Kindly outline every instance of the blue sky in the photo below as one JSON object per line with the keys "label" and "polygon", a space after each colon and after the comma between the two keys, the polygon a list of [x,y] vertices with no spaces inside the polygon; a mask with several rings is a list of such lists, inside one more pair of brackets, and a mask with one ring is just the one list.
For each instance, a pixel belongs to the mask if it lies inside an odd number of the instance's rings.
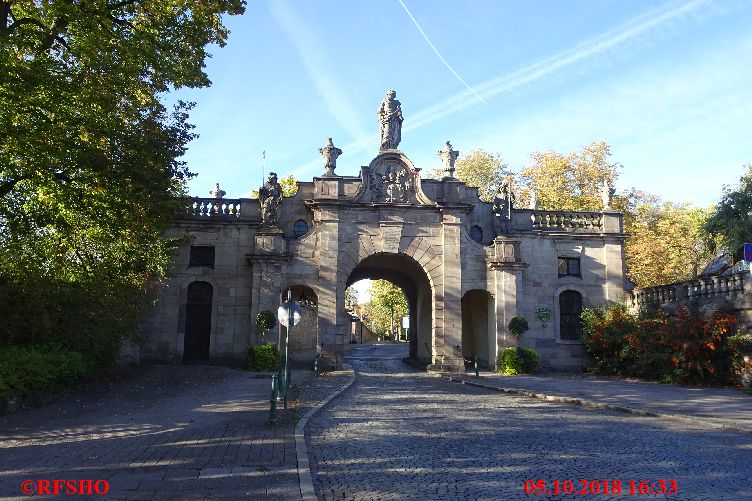
{"label": "blue sky", "polygon": [[337,174],[354,175],[376,155],[379,144],[376,111],[387,89],[396,89],[405,118],[400,149],[419,167],[426,170],[441,165],[436,153],[448,139],[461,154],[477,148],[501,153],[513,171],[524,167],[533,151],[555,150],[568,153],[601,138],[612,146],[613,160],[623,163],[617,191],[634,186],[673,201],[705,206],[719,199],[723,185],[736,183],[744,163],[752,162],[752,0],[615,1],[403,0],[318,1],[310,0],[250,1],[244,16],[224,19],[231,32],[227,47],[214,49],[206,68],[213,85],[208,89],[181,90],[170,96],[198,102],[190,117],[201,137],[191,143],[186,159],[192,171],[200,174],[190,184],[191,195],[206,196],[217,180],[230,198],[244,196],[263,182],[261,151],[266,150],[266,169],[308,180],[324,172],[318,149],[330,136],[344,152],[338,161]]}

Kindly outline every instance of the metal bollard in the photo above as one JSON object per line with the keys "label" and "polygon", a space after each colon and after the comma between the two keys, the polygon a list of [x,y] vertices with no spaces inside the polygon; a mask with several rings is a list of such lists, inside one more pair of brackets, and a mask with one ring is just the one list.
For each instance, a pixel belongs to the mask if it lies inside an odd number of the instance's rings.
{"label": "metal bollard", "polygon": [[277,374],[272,375],[272,391],[270,399],[270,414],[269,423],[276,423],[276,408],[278,393],[278,387]]}
{"label": "metal bollard", "polygon": [[479,377],[479,374],[478,359],[476,355],[473,360],[474,368],[476,377]]}
{"label": "metal bollard", "polygon": [[285,384],[283,391],[284,391],[284,409],[287,409],[288,405],[288,397],[289,389],[291,385],[291,367],[288,366],[286,373]]}
{"label": "metal bollard", "polygon": [[314,369],[313,367],[314,376],[318,376],[319,374],[319,369],[318,365],[319,363],[319,359],[318,355],[316,355],[314,361]]}

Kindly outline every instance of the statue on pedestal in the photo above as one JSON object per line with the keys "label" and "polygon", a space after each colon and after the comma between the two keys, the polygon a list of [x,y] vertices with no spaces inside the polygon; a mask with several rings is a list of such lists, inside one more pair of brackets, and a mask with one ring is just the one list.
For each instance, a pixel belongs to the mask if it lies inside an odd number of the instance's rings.
{"label": "statue on pedestal", "polygon": [[509,233],[513,207],[516,200],[516,196],[514,192],[513,179],[509,176],[503,180],[495,197],[493,203],[493,225],[495,236],[497,236]]}
{"label": "statue on pedestal", "polygon": [[450,141],[447,141],[444,149],[437,152],[438,156],[440,157],[444,164],[445,178],[454,178],[455,166],[455,162],[459,154],[459,151],[453,150]]}
{"label": "statue on pedestal", "polygon": [[615,189],[611,187],[610,181],[606,180],[603,183],[601,193],[604,211],[612,209],[613,197],[615,193]]}
{"label": "statue on pedestal", "polygon": [[528,206],[528,209],[533,210],[537,210],[538,208],[537,196],[536,192],[534,188],[531,188],[530,193],[530,198]]}
{"label": "statue on pedestal", "polygon": [[333,143],[332,138],[328,138],[327,143],[324,148],[319,148],[319,153],[323,156],[324,160],[325,170],[324,176],[335,176],[334,170],[336,169],[336,161],[338,157],[342,154],[342,150],[334,146]]}
{"label": "statue on pedestal", "polygon": [[377,113],[381,128],[381,144],[380,151],[387,150],[397,149],[401,140],[401,130],[403,119],[400,101],[395,99],[397,93],[393,90],[389,90]]}
{"label": "statue on pedestal", "polygon": [[278,227],[279,219],[279,209],[282,198],[282,191],[281,186],[278,182],[276,173],[270,172],[268,177],[268,181],[259,189],[259,201],[261,206],[262,226],[267,227]]}
{"label": "statue on pedestal", "polygon": [[216,183],[215,188],[216,189],[210,190],[209,195],[218,200],[223,198],[226,193],[225,191],[220,189],[219,183]]}

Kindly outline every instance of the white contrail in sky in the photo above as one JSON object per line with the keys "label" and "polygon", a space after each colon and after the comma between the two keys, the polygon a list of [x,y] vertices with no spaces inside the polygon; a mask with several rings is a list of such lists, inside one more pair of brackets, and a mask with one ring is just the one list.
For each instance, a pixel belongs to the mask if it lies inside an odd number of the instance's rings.
{"label": "white contrail in sky", "polygon": [[444,58],[431,41],[418,22],[404,3],[403,0],[398,0],[398,1],[412,21],[425,40],[442,62],[459,81],[471,92],[484,103],[488,104],[485,99],[481,96],[468,84],[461,77]]}
{"label": "white contrail in sky", "polygon": [[[683,17],[695,16],[699,10],[712,3],[712,0],[691,0],[686,2],[670,4],[669,8],[660,7],[632,19],[613,29],[545,59],[529,65],[506,75],[488,80],[478,85],[482,92],[490,98],[504,92],[511,91],[547,77],[551,74],[631,41],[648,33],[655,32],[660,28]],[[473,105],[476,101],[464,90],[426,108],[406,120],[405,130],[415,129]]]}
{"label": "white contrail in sky", "polygon": [[306,19],[297,12],[294,5],[287,1],[269,0],[268,5],[271,14],[281,30],[286,34],[296,50],[305,69],[319,94],[324,100],[331,114],[350,135],[354,139],[365,137],[367,133],[362,125],[362,116],[358,114],[350,99],[346,90],[333,75],[330,71],[325,70],[329,62],[329,56],[326,47],[322,45],[314,30],[310,29]]}
{"label": "white contrail in sky", "polygon": [[[500,77],[490,79],[480,84],[480,88],[489,97],[511,91],[547,77],[566,68],[607,51],[624,45],[633,40],[658,32],[661,28],[685,17],[697,17],[703,9],[715,3],[713,0],[690,0],[682,2],[671,2],[669,6],[656,8],[629,20],[615,28],[561,52]],[[404,131],[414,130],[469,107],[478,102],[470,93],[480,97],[468,86],[469,91],[464,90],[432,105],[407,118],[404,127]],[[378,135],[362,135],[344,147],[350,153],[362,151],[376,143]],[[320,163],[320,158],[303,166],[295,172],[301,174]]]}

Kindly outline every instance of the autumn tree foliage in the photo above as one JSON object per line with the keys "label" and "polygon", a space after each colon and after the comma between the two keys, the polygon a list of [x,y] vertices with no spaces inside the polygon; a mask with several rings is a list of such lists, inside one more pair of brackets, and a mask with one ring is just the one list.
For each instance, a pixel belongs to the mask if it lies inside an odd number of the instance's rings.
{"label": "autumn tree foliage", "polygon": [[621,195],[619,202],[624,213],[624,222],[625,230],[629,235],[625,245],[625,255],[628,278],[640,287],[645,287],[691,279],[701,272],[713,257],[711,250],[706,244],[706,236],[703,227],[710,213],[710,209],[696,208],[688,204],[677,204],[632,188]]}
{"label": "autumn tree foliage", "polygon": [[[633,188],[617,194],[611,207],[624,213],[624,231],[629,235],[625,244],[626,269],[628,278],[640,288],[691,279],[711,261],[714,240],[707,235],[720,235],[725,228],[733,229],[737,237],[725,241],[734,242],[752,238],[752,230],[745,230],[745,219],[740,216],[745,207],[741,193],[748,191],[752,194],[752,174],[748,173],[742,182],[738,191],[727,190],[727,202],[721,205],[723,212],[716,216],[713,223],[707,223],[711,210],[661,200],[658,196]],[[530,162],[515,175],[517,207],[527,207],[535,192],[537,208],[543,210],[598,211],[603,209],[602,192],[604,182],[614,186],[623,166],[612,158],[611,147],[602,140],[582,147],[579,151],[564,153],[555,151],[535,152],[530,155]],[[480,186],[481,200],[492,201],[500,182],[511,173],[499,153],[490,153],[483,150],[475,150],[458,160],[457,177],[471,186]],[[752,213],[752,200],[747,210]]]}
{"label": "autumn tree foliage", "polygon": [[537,152],[532,153],[530,163],[522,169],[519,175],[519,184],[529,200],[530,192],[535,191],[538,208],[545,210],[590,211],[602,210],[603,206],[601,194],[604,181],[613,185],[618,176],[619,163],[611,161],[610,146],[602,140],[583,147],[579,152],[561,153],[555,151]]}

